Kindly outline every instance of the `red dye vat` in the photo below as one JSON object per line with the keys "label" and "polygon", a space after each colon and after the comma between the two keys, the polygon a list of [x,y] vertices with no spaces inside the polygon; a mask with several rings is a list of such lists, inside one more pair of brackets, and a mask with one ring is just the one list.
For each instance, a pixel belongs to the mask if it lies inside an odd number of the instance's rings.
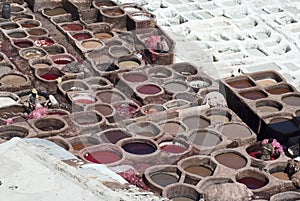
{"label": "red dye vat", "polygon": [[244,177],[246,178],[239,179],[238,182],[241,183],[245,184],[249,189],[257,189],[262,187],[266,185],[266,183],[262,181],[255,178],[249,177]]}
{"label": "red dye vat", "polygon": [[74,35],[73,34],[73,38],[74,38],[79,41],[80,41],[91,38],[92,37],[88,34],[84,33],[78,33]]}
{"label": "red dye vat", "polygon": [[176,145],[165,145],[161,147],[160,146],[161,150],[171,153],[176,153],[174,154],[183,153],[186,149],[184,147]]}
{"label": "red dye vat", "polygon": [[77,24],[66,24],[68,25],[63,25],[62,28],[66,31],[78,31],[83,30],[83,27],[81,25]]}
{"label": "red dye vat", "polygon": [[60,76],[56,74],[43,74],[45,75],[41,75],[40,77],[46,80],[54,80],[58,78]]}
{"label": "red dye vat", "polygon": [[86,159],[91,162],[96,163],[103,164],[107,164],[115,162],[120,160],[122,158],[119,155],[113,152],[109,151],[96,151],[98,152],[89,153],[85,155],[85,159]]}
{"label": "red dye vat", "polygon": [[15,45],[20,48],[26,48],[34,46],[33,45],[33,43],[29,41],[16,41],[18,42],[14,42],[14,46]]}
{"label": "red dye vat", "polygon": [[54,41],[50,39],[37,39],[39,40],[35,40],[36,47],[37,46],[42,47],[46,46],[50,46],[54,44]]}
{"label": "red dye vat", "polygon": [[55,64],[62,65],[68,64],[72,62],[71,60],[67,59],[58,59],[53,61]]}
{"label": "red dye vat", "polygon": [[138,86],[137,91],[140,93],[150,95],[159,93],[161,90],[158,86],[154,85],[144,85],[139,87]]}
{"label": "red dye vat", "polygon": [[86,104],[92,104],[96,102],[94,100],[81,98],[82,99],[78,99],[74,100],[77,102],[75,103]]}

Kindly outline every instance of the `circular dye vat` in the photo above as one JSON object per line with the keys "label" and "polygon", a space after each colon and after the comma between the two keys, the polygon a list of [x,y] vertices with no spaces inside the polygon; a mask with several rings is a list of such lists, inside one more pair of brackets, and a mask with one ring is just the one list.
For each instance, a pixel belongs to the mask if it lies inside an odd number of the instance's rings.
{"label": "circular dye vat", "polygon": [[151,180],[155,183],[163,187],[164,187],[171,184],[176,183],[178,182],[178,178],[174,175],[170,174],[166,172],[160,172],[156,173],[150,176]]}
{"label": "circular dye vat", "polygon": [[272,106],[258,106],[257,109],[260,113],[272,113],[280,111],[279,108]]}
{"label": "circular dye vat", "polygon": [[32,65],[34,68],[46,68],[51,66],[51,63],[46,63],[42,62],[40,63],[36,63]]}
{"label": "circular dye vat", "polygon": [[0,28],[6,30],[11,30],[19,28],[19,25],[16,23],[8,23],[1,25]]}
{"label": "circular dye vat", "polygon": [[292,95],[291,96],[287,96],[282,98],[282,101],[287,104],[293,106],[300,106],[300,96]]}
{"label": "circular dye vat", "polygon": [[4,85],[13,86],[22,86],[26,84],[27,80],[24,76],[15,74],[6,74],[8,75],[4,75],[0,80]]}
{"label": "circular dye vat", "polygon": [[98,104],[94,106],[91,106],[90,108],[95,110],[104,116],[108,116],[112,115],[114,111],[111,105],[107,104]]}
{"label": "circular dye vat", "polygon": [[186,148],[178,143],[171,144],[173,143],[171,142],[172,143],[168,142],[170,143],[162,143],[159,145],[161,150],[163,150],[163,151],[175,154],[179,154],[185,152],[186,150]]}
{"label": "circular dye vat", "polygon": [[79,31],[83,30],[83,26],[79,24],[65,24],[61,26],[64,31]]}
{"label": "circular dye vat", "polygon": [[65,65],[70,63],[74,61],[74,58],[68,55],[56,55],[51,58],[53,62],[54,63],[60,65]]}
{"label": "circular dye vat", "polygon": [[246,158],[236,153],[232,152],[227,152],[229,153],[223,153],[215,156],[215,159],[221,164],[227,167],[234,169],[240,169],[246,166],[247,162]]}
{"label": "circular dye vat", "polygon": [[27,34],[25,32],[21,31],[13,31],[15,32],[8,33],[8,36],[12,38],[23,38],[27,37]]}
{"label": "circular dye vat", "polygon": [[28,29],[27,32],[29,35],[34,36],[40,36],[47,35],[48,34],[47,30],[40,28],[30,28],[32,29]]}
{"label": "circular dye vat", "polygon": [[28,130],[26,128],[15,126],[10,126],[6,128],[2,128],[0,132],[0,139],[7,140],[9,140],[15,137],[18,137],[23,138],[27,136],[28,134]]}
{"label": "circular dye vat", "polygon": [[161,92],[161,88],[156,85],[152,84],[149,84],[145,85],[139,86],[136,88],[137,92],[138,92],[142,94],[151,95],[157,94]]}
{"label": "circular dye vat", "polygon": [[277,87],[273,88],[266,90],[268,93],[276,95],[279,95],[291,92],[293,92],[292,88],[288,87]]}
{"label": "circular dye vat", "polygon": [[147,80],[147,76],[144,75],[139,73],[125,73],[124,75],[123,73],[123,77],[126,81],[133,82],[143,82]]}
{"label": "circular dye vat", "polygon": [[188,88],[185,84],[177,82],[171,82],[164,85],[164,86],[168,91],[175,92],[182,92],[187,90]]}
{"label": "circular dye vat", "polygon": [[101,164],[108,164],[116,162],[122,159],[121,158],[118,154],[114,153],[116,152],[108,151],[95,151],[97,152],[88,153],[85,155],[85,159],[91,162]]}
{"label": "circular dye vat", "polygon": [[209,147],[218,145],[218,144],[222,142],[222,140],[221,136],[211,131],[207,130],[197,130],[199,131],[194,131],[189,137],[188,141],[196,145]]}
{"label": "circular dye vat", "polygon": [[64,8],[58,7],[57,8],[49,9],[44,9],[44,14],[48,15],[49,16],[54,16],[66,14],[68,13]]}
{"label": "circular dye vat", "polygon": [[46,80],[52,80],[50,81],[55,80],[59,77],[61,76],[59,74],[47,73],[46,74],[40,75],[40,77]]}
{"label": "circular dye vat", "polygon": [[244,88],[248,88],[254,86],[255,86],[255,85],[247,80],[237,80],[235,81],[227,82],[227,84],[234,88],[240,89]]}
{"label": "circular dye vat", "polygon": [[104,41],[112,38],[113,36],[113,34],[112,33],[102,32],[97,32],[99,33],[94,33],[94,37]]}
{"label": "circular dye vat", "polygon": [[65,123],[59,119],[49,118],[44,118],[46,119],[41,119],[37,120],[34,124],[34,126],[40,130],[45,132],[46,131],[57,131],[61,129],[65,126]]}
{"label": "circular dye vat", "polygon": [[54,42],[52,39],[48,38],[38,38],[40,39],[36,39],[34,42],[36,46],[41,47],[46,47],[51,46],[55,43]]}
{"label": "circular dye vat", "polygon": [[19,22],[22,27],[25,28],[33,28],[38,27],[42,24],[40,22],[36,20],[29,19],[27,20],[23,20]]}
{"label": "circular dye vat", "polygon": [[8,73],[12,71],[13,70],[13,66],[6,64],[0,64],[0,77],[3,76],[3,75]]}
{"label": "circular dye vat", "polygon": [[211,168],[204,166],[200,165],[196,165],[194,166],[190,166],[184,169],[186,172],[197,175],[203,177],[205,177],[213,175],[213,172]]}
{"label": "circular dye vat", "polygon": [[228,139],[232,140],[246,138],[251,136],[252,135],[250,130],[245,126],[240,124],[234,123],[228,123],[230,124],[225,124],[221,129],[222,135],[226,136]]}
{"label": "circular dye vat", "polygon": [[238,179],[237,182],[244,184],[248,187],[247,188],[255,190],[256,189],[257,189],[261,188],[267,184],[267,183],[258,179],[251,177],[243,177],[245,178]]}
{"label": "circular dye vat", "polygon": [[293,133],[299,130],[298,125],[297,123],[290,119],[282,118],[273,118],[268,125],[268,127],[275,131],[280,133],[282,134],[286,134]]}
{"label": "circular dye vat", "polygon": [[210,125],[210,121],[201,117],[202,116],[190,116],[188,117],[187,117],[183,119],[183,123],[185,123],[190,130],[195,129],[204,128],[209,126]]}
{"label": "circular dye vat", "polygon": [[290,180],[290,179],[287,173],[283,172],[275,172],[270,174],[272,175],[272,176],[280,180],[282,180],[286,181]]}
{"label": "circular dye vat", "polygon": [[159,127],[166,133],[173,134],[177,134],[184,133],[186,129],[179,123],[177,122],[163,122],[165,123],[160,123]]}
{"label": "circular dye vat", "polygon": [[13,44],[19,48],[28,48],[33,46],[34,45],[32,41],[28,40],[21,40],[19,41],[13,41]]}
{"label": "circular dye vat", "polygon": [[43,50],[32,48],[28,48],[26,49],[22,49],[20,52],[21,56],[22,56],[26,59],[35,59],[40,58],[45,56],[46,54]]}
{"label": "circular dye vat", "polygon": [[260,99],[268,97],[267,96],[266,94],[260,91],[251,91],[247,92],[244,92],[240,93],[241,96],[247,99],[252,100],[256,100]]}
{"label": "circular dye vat", "polygon": [[131,135],[125,131],[118,129],[109,129],[111,130],[107,130],[102,133],[100,137],[104,142],[116,144],[119,140],[131,137]]}
{"label": "circular dye vat", "polygon": [[117,92],[113,91],[101,91],[97,93],[97,96],[102,102],[112,104],[110,103],[117,102],[125,100],[125,97],[121,94]]}
{"label": "circular dye vat", "polygon": [[122,61],[117,64],[122,68],[135,68],[140,66],[140,63],[139,63],[135,61],[129,61],[131,60],[127,61]]}
{"label": "circular dye vat", "polygon": [[259,86],[265,88],[263,87],[268,87],[274,85],[278,84],[276,83],[278,82],[274,79],[269,78],[267,79],[256,80],[256,84]]}
{"label": "circular dye vat", "polygon": [[121,147],[127,152],[133,154],[140,155],[144,155],[153,153],[157,150],[156,149],[154,146],[147,143],[141,142],[132,142],[130,143],[125,144]]}
{"label": "circular dye vat", "polygon": [[90,34],[86,33],[77,33],[71,36],[73,37],[73,38],[79,41],[80,41],[92,38],[92,36]]}
{"label": "circular dye vat", "polygon": [[83,41],[81,45],[83,45],[81,46],[87,49],[93,49],[98,48],[102,46],[103,46],[101,42],[94,40],[91,40],[87,41]]}

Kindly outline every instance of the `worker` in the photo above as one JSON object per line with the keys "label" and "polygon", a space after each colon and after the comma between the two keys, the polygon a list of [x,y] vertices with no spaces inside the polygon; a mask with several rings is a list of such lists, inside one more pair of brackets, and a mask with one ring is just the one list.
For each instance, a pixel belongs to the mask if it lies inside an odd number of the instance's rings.
{"label": "worker", "polygon": [[38,98],[39,98],[37,90],[34,88],[31,90],[31,92],[28,97],[29,110],[32,111],[33,111],[38,103],[39,103]]}

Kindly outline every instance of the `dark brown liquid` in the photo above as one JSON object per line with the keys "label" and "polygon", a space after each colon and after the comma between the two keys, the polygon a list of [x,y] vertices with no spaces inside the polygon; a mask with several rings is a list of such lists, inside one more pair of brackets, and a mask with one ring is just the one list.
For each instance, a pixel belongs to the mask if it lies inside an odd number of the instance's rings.
{"label": "dark brown liquid", "polygon": [[114,130],[112,131],[107,131],[101,135],[101,139],[105,142],[111,143],[115,144],[116,143],[120,140],[126,138],[131,137],[130,135],[120,130]]}
{"label": "dark brown liquid", "polygon": [[142,94],[146,94],[151,95],[156,94],[160,92],[161,92],[161,90],[158,86],[150,84],[148,85],[144,85],[137,88],[137,91]]}
{"label": "dark brown liquid", "polygon": [[195,174],[199,176],[206,177],[206,176],[210,176],[214,173],[213,172],[211,169],[204,166],[192,166],[188,167],[184,170],[190,173]]}
{"label": "dark brown liquid", "polygon": [[67,11],[65,9],[61,8],[55,8],[53,9],[46,9],[45,8],[44,13],[49,16],[54,16],[58,15],[67,14]]}
{"label": "dark brown liquid", "polygon": [[251,100],[255,100],[267,97],[265,94],[259,91],[253,91],[249,92],[244,92],[239,95],[243,96],[243,97]]}
{"label": "dark brown liquid", "polygon": [[108,116],[112,114],[113,110],[111,107],[104,105],[98,105],[100,106],[96,106],[95,109],[97,111],[103,115],[106,116]]}
{"label": "dark brown liquid", "polygon": [[27,31],[30,35],[38,36],[47,34],[47,32],[45,30],[41,29],[34,29]]}
{"label": "dark brown liquid", "polygon": [[34,46],[32,45],[34,44],[30,41],[15,41],[14,44],[15,45],[20,48],[26,48]]}
{"label": "dark brown liquid", "polygon": [[215,157],[216,160],[221,164],[230,168],[234,169],[238,169],[242,168],[246,166],[246,159],[237,154],[233,153],[223,153],[225,154],[220,154]]}
{"label": "dark brown liquid", "polygon": [[237,139],[239,139],[249,137],[251,136],[251,134],[250,130],[246,127],[245,126],[233,123],[231,124],[227,124],[223,126],[221,131],[223,135],[227,137],[232,140]]}
{"label": "dark brown liquid", "polygon": [[163,187],[164,187],[170,184],[177,183],[178,181],[177,177],[173,175],[167,173],[161,172],[162,173],[157,173],[153,175],[150,177],[153,181],[154,182],[159,185]]}
{"label": "dark brown liquid", "polygon": [[237,180],[239,183],[243,183],[244,184],[250,189],[258,189],[266,185],[266,183],[262,181],[255,178],[250,177],[247,177]]}
{"label": "dark brown liquid", "polygon": [[253,84],[246,80],[236,80],[238,81],[234,81],[227,83],[232,87],[240,89],[243,88],[248,88],[254,86]]}
{"label": "dark brown liquid", "polygon": [[275,88],[267,90],[268,93],[273,94],[279,95],[282,94],[291,92],[291,90],[287,88],[283,88],[282,86],[282,88],[278,87],[279,88]]}

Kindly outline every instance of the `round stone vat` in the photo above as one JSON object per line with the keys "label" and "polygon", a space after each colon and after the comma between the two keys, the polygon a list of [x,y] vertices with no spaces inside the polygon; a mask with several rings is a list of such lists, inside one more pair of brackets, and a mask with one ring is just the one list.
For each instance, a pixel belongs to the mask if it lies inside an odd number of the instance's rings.
{"label": "round stone vat", "polygon": [[62,133],[66,128],[67,130],[67,123],[65,120],[58,116],[49,116],[51,117],[46,117],[38,119],[36,119],[33,123],[34,128],[37,130],[39,138],[40,137],[44,137],[54,135],[58,133]]}
{"label": "round stone vat", "polygon": [[137,114],[140,108],[135,102],[131,101],[128,101],[124,100],[126,101],[121,101],[112,103],[113,107],[115,108],[116,112],[115,120],[123,119],[132,118]]}
{"label": "round stone vat", "polygon": [[78,153],[81,158],[86,161],[90,163],[105,164],[108,166],[115,166],[121,164],[125,159],[124,151],[117,146],[112,144],[106,143],[102,143],[104,144],[87,147],[83,149]]}
{"label": "round stone vat", "polygon": [[85,51],[90,51],[96,49],[104,48],[105,44],[104,46],[104,43],[97,39],[85,39],[87,40],[82,40],[80,44],[83,49],[85,49]]}
{"label": "round stone vat", "polygon": [[25,31],[21,30],[11,30],[13,31],[8,31],[7,33],[8,37],[13,39],[18,38],[26,38],[28,35]]}
{"label": "round stone vat", "polygon": [[245,76],[241,77],[237,78],[239,79],[235,78],[231,79],[225,82],[231,87],[237,89],[243,89],[253,87],[257,85],[252,81],[252,80]]}
{"label": "round stone vat", "polygon": [[100,141],[96,136],[85,135],[81,135],[71,138],[67,139],[70,144],[71,145],[74,152],[77,152],[85,148],[97,145],[100,145],[101,142]]}
{"label": "round stone vat", "polygon": [[105,42],[105,46],[107,47],[116,46],[122,46],[123,45],[123,41],[115,39],[112,39],[108,40],[103,42]]}
{"label": "round stone vat", "polygon": [[299,200],[300,198],[300,193],[295,191],[285,191],[287,192],[283,192],[276,194],[272,196],[271,195],[270,201],[292,201]]}
{"label": "round stone vat", "polygon": [[4,85],[8,86],[9,87],[21,87],[19,88],[26,87],[28,84],[29,80],[25,75],[16,73],[9,73],[4,75],[0,78],[0,82]]}
{"label": "round stone vat", "polygon": [[281,101],[282,99],[282,102],[289,106],[300,106],[300,95],[296,93],[292,93],[294,94],[284,95],[283,94]]}
{"label": "round stone vat", "polygon": [[91,33],[88,31],[81,31],[79,32],[71,33],[71,35],[75,40],[80,41],[81,41],[92,38],[93,37]]}
{"label": "round stone vat", "polygon": [[148,105],[143,105],[140,110],[142,114],[147,115],[155,114],[166,110],[166,107],[162,106],[164,105],[154,104],[146,104]]}
{"label": "round stone vat", "polygon": [[152,190],[158,193],[159,194],[161,194],[163,189],[167,186],[171,184],[178,183],[180,179],[180,174],[178,174],[178,170],[176,165],[154,165],[156,166],[151,166],[146,169],[143,175],[143,179],[146,185]]}
{"label": "round stone vat", "polygon": [[225,123],[225,124],[221,126],[220,131],[222,134],[222,135],[226,136],[229,140],[236,141],[242,141],[245,139],[252,137],[252,131],[245,125],[241,123],[235,123],[231,122],[233,123]]}
{"label": "round stone vat", "polygon": [[256,107],[258,112],[263,115],[268,114],[270,114],[281,111],[283,107],[282,104],[276,101],[272,100],[260,100],[262,101],[257,101],[256,103]]}
{"label": "round stone vat", "polygon": [[10,30],[14,30],[20,28],[20,27],[17,23],[13,22],[6,22],[8,23],[4,23],[0,25],[0,29],[6,31]]}
{"label": "round stone vat", "polygon": [[70,115],[70,112],[66,111],[68,110],[60,109],[49,109],[47,115],[48,113],[48,116],[54,115],[63,116]]}
{"label": "round stone vat", "polygon": [[132,134],[125,130],[126,129],[118,128],[111,128],[113,129],[109,129],[102,131],[99,135],[99,137],[103,142],[108,143],[116,144],[119,141],[123,139],[132,137]]}
{"label": "round stone vat", "polygon": [[91,88],[91,89],[95,91],[107,89],[111,89],[113,86],[111,82],[105,78],[103,77],[88,77],[90,78],[86,78],[85,81]]}
{"label": "round stone vat", "polygon": [[124,46],[111,46],[110,48],[109,46],[108,52],[110,55],[111,56],[115,58],[119,58],[123,57],[130,56],[132,55],[132,51],[126,47]]}
{"label": "round stone vat", "polygon": [[57,92],[57,79],[63,76],[62,72],[57,68],[55,67],[49,67],[45,68],[39,68],[35,69],[35,74],[36,78],[40,81],[41,86],[42,86],[51,94],[56,94]]}
{"label": "round stone vat", "polygon": [[86,91],[90,89],[88,85],[85,81],[78,79],[74,79],[72,80],[68,80],[61,82],[58,86],[59,91],[63,94],[66,95],[67,92],[75,92]]}
{"label": "round stone vat", "polygon": [[54,55],[63,54],[67,52],[65,48],[61,45],[57,44],[54,44],[50,46],[44,46],[43,48],[47,53],[49,55]]}
{"label": "round stone vat", "polygon": [[210,120],[204,116],[200,115],[193,115],[185,117],[182,120],[182,122],[186,125],[189,130],[204,128],[208,127],[210,124]]}
{"label": "round stone vat", "polygon": [[31,47],[33,48],[28,48],[22,49],[19,51],[19,55],[26,60],[28,60],[40,58],[45,57],[47,54],[43,49],[39,48]]}
{"label": "round stone vat", "polygon": [[161,132],[160,128],[154,123],[150,121],[141,121],[130,124],[126,128],[129,132],[133,133],[139,137],[151,138],[154,139],[160,137],[162,133]]}
{"label": "round stone vat", "polygon": [[50,58],[54,64],[58,65],[62,65],[65,66],[65,65],[70,63],[74,61],[76,61],[76,60],[72,55],[68,54],[57,54],[59,55],[54,55],[50,56]]}
{"label": "round stone vat", "polygon": [[206,149],[208,150],[213,149],[223,141],[223,139],[222,135],[212,130],[206,129],[199,129],[192,131],[190,135],[188,137],[188,141],[203,151]]}
{"label": "round stone vat", "polygon": [[55,41],[51,38],[49,37],[42,36],[40,37],[35,37],[34,40],[35,45],[39,47],[46,47],[54,45]]}
{"label": "round stone vat", "polygon": [[128,82],[138,83],[139,82],[144,82],[148,79],[146,75],[144,73],[140,72],[127,72],[123,74],[122,73],[122,78]]}
{"label": "round stone vat", "polygon": [[75,112],[73,112],[70,116],[70,117],[72,121],[75,125],[78,128],[82,129],[86,129],[94,127],[100,127],[104,125],[105,123],[105,117],[101,116],[103,115],[94,110],[91,111]]}
{"label": "round stone vat", "polygon": [[68,32],[73,31],[77,31],[75,32],[82,31],[84,29],[83,25],[82,25],[78,23],[67,23],[60,25],[63,30]]}
{"label": "round stone vat", "polygon": [[12,42],[13,45],[18,48],[29,48],[34,46],[34,44],[32,40],[28,39],[13,39]]}
{"label": "round stone vat", "polygon": [[187,183],[195,185],[196,184],[202,179],[206,177],[211,176],[213,175],[216,168],[217,168],[217,164],[209,157],[207,156],[203,156],[197,155],[199,156],[193,156],[186,158],[183,159],[178,162],[178,168],[181,172],[185,174],[184,183]]}
{"label": "round stone vat", "polygon": [[174,99],[176,100],[172,100],[168,101],[162,105],[168,109],[172,108],[185,107],[189,106],[190,102],[186,100],[180,99]]}
{"label": "round stone vat", "polygon": [[187,129],[185,125],[180,121],[174,120],[166,120],[158,123],[159,126],[162,131],[163,132],[167,134],[171,134],[173,136],[179,135],[185,133]]}
{"label": "round stone vat", "polygon": [[264,89],[269,93],[275,95],[280,95],[292,92],[295,92],[295,90],[292,86],[288,84],[281,83],[267,88]]}
{"label": "round stone vat", "polygon": [[269,183],[269,179],[267,175],[261,171],[260,171],[253,169],[245,169],[247,170],[243,170],[237,173],[235,176],[236,181],[240,183],[245,184],[247,187],[248,188],[252,190],[256,190],[261,188],[265,186]]}
{"label": "round stone vat", "polygon": [[69,151],[71,147],[69,143],[63,138],[59,136],[53,136],[55,137],[51,137],[45,138],[48,140],[53,142],[64,149],[68,151]]}
{"label": "round stone vat", "polygon": [[117,146],[118,144],[125,152],[128,157],[133,159],[137,157],[140,158],[147,159],[143,157],[152,156],[156,156],[158,153],[158,147],[157,143],[153,140],[144,138],[126,138],[117,142]]}
{"label": "round stone vat", "polygon": [[39,27],[41,26],[41,22],[37,20],[31,19],[26,19],[22,20],[18,21],[18,22],[21,26],[23,28],[32,28]]}
{"label": "round stone vat", "polygon": [[88,105],[95,104],[98,100],[97,96],[93,95],[92,93],[86,92],[81,92],[77,91],[79,92],[74,92],[68,93],[68,96],[72,103],[72,105],[73,109],[78,110],[82,109],[86,106]]}
{"label": "round stone vat", "polygon": [[102,41],[106,41],[112,39],[115,35],[113,32],[109,31],[95,31],[93,34],[95,38],[97,38]]}
{"label": "round stone vat", "polygon": [[55,7],[57,8],[47,8],[42,10],[43,15],[44,15],[48,17],[52,17],[60,15],[63,15],[68,13],[64,8],[60,7]]}
{"label": "round stone vat", "polygon": [[241,169],[245,167],[250,165],[250,160],[240,152],[236,150],[228,149],[224,149],[216,151],[215,152],[211,154],[219,164],[235,170]]}
{"label": "round stone vat", "polygon": [[268,97],[268,96],[264,91],[260,90],[250,90],[248,91],[239,93],[240,96],[249,100],[256,100]]}
{"label": "round stone vat", "polygon": [[257,85],[263,88],[271,86],[283,81],[283,79],[279,76],[277,72],[273,71],[266,71],[262,72],[252,73],[250,77],[255,80],[256,85]]}
{"label": "round stone vat", "polygon": [[149,83],[143,83],[145,84],[138,85],[135,89],[135,91],[139,94],[143,96],[153,96],[162,95],[164,92],[163,88],[158,85],[159,84]]}
{"label": "round stone vat", "polygon": [[0,70],[1,68],[0,73],[0,77],[13,71],[15,67],[11,64],[10,63],[6,63],[2,62],[4,63],[0,63]]}
{"label": "round stone vat", "polygon": [[212,81],[210,79],[203,77],[195,77],[191,78],[188,78],[187,81],[189,86],[192,87],[193,91],[196,93],[200,90],[205,89],[211,86],[212,85]]}
{"label": "round stone vat", "polygon": [[191,151],[192,147],[191,145],[184,140],[183,139],[175,138],[171,138],[169,139],[165,139],[159,143],[159,146],[162,151],[166,153],[172,154],[183,155],[187,154]]}
{"label": "round stone vat", "polygon": [[113,106],[111,104],[103,103],[97,103],[95,104],[89,105],[84,109],[89,110],[94,110],[103,115],[108,121],[112,123],[114,120],[113,118],[115,114],[115,110]]}
{"label": "round stone vat", "polygon": [[104,103],[108,103],[110,104],[116,102],[118,102],[126,100],[126,96],[122,93],[120,91],[114,90],[102,90],[104,91],[100,91],[96,92],[96,96]]}
{"label": "round stone vat", "polygon": [[288,163],[285,161],[283,162],[276,162],[272,163],[267,166],[268,171],[271,175],[272,176],[277,179],[283,181],[290,181],[289,175],[288,174],[286,170],[287,166]]}
{"label": "round stone vat", "polygon": [[295,136],[299,130],[298,122],[290,116],[286,116],[282,115],[283,116],[276,116],[274,117],[269,119],[268,122],[269,122],[267,126],[270,131],[270,133],[267,133],[266,136],[275,138],[282,142],[286,140],[289,136]]}
{"label": "round stone vat", "polygon": [[199,200],[202,198],[202,194],[192,185],[181,183],[183,184],[172,184],[168,186],[163,190],[162,195],[164,197],[166,197],[174,201],[192,201]]}
{"label": "round stone vat", "polygon": [[49,35],[49,33],[47,29],[40,27],[36,27],[38,28],[34,28],[26,29],[26,32],[30,35],[28,36],[35,37],[39,37],[43,36],[44,37]]}
{"label": "round stone vat", "polygon": [[28,136],[29,132],[30,131],[26,128],[21,126],[13,125],[8,125],[4,126],[1,126],[0,129],[0,139],[5,140],[9,140],[13,138],[13,137],[17,137],[24,138]]}
{"label": "round stone vat", "polygon": [[23,6],[15,4],[11,5],[11,13],[15,15],[15,14],[22,13],[26,12],[26,10]]}
{"label": "round stone vat", "polygon": [[17,22],[21,20],[28,19],[33,19],[36,17],[32,14],[26,13],[19,13],[11,17],[11,20],[15,22]]}
{"label": "round stone vat", "polygon": [[193,65],[187,62],[180,62],[182,63],[177,63],[173,64],[171,68],[177,73],[183,76],[189,76],[196,75],[198,72],[197,68]]}
{"label": "round stone vat", "polygon": [[163,87],[165,88],[165,90],[171,94],[182,92],[186,92],[190,90],[190,89],[186,82],[185,82],[181,80],[175,80],[165,83]]}
{"label": "round stone vat", "polygon": [[140,59],[134,56],[130,57],[123,57],[119,58],[116,62],[115,60],[115,65],[117,65],[121,71],[128,71],[136,69],[134,68],[142,67],[144,66],[144,62]]}
{"label": "round stone vat", "polygon": [[226,123],[231,121],[232,117],[232,115],[227,111],[222,109],[214,108],[216,109],[211,109],[206,112],[206,115],[211,121],[220,122]]}

